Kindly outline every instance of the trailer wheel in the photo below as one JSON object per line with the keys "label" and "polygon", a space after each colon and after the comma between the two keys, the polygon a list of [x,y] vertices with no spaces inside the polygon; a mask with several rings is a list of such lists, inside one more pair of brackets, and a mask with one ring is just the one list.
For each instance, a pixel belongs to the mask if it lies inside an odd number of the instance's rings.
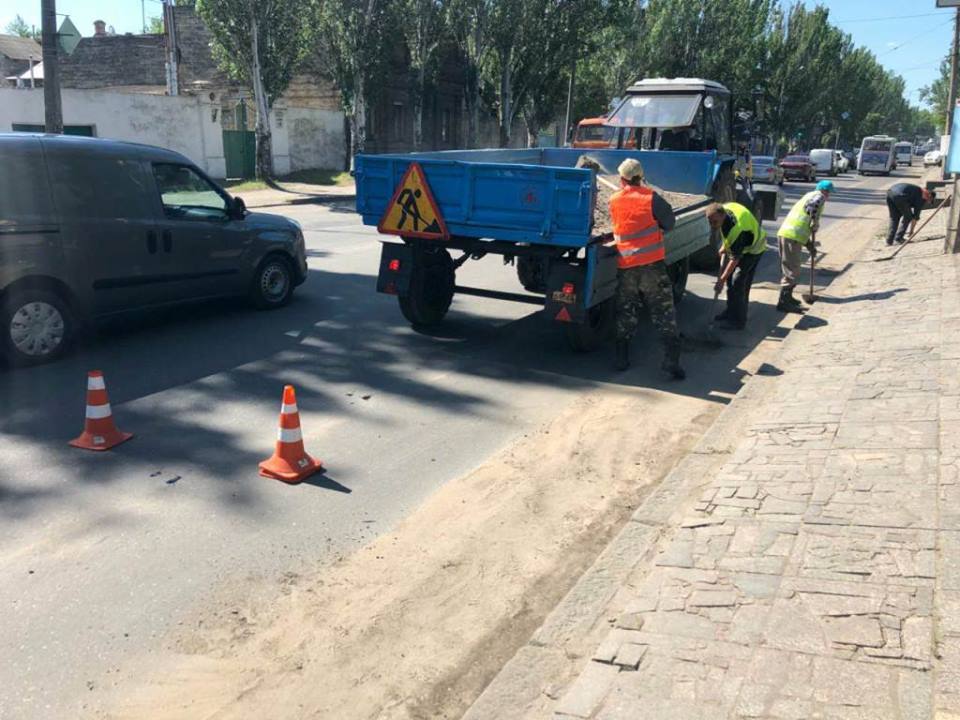
{"label": "trailer wheel", "polygon": [[674,304],[679,304],[684,296],[689,274],[689,258],[685,257],[672,264],[667,267],[668,274],[671,282]]}
{"label": "trailer wheel", "polygon": [[535,293],[546,293],[546,282],[545,263],[543,259],[534,257],[521,256],[517,258],[517,272],[518,278],[521,284],[528,292]]}
{"label": "trailer wheel", "polygon": [[442,321],[449,309],[454,295],[455,273],[452,260],[446,249],[431,247],[415,248],[414,261],[408,294],[398,298],[401,311],[405,318],[414,326],[428,326],[437,324]]}
{"label": "trailer wheel", "polygon": [[568,344],[574,352],[590,352],[596,349],[609,339],[613,331],[615,315],[615,299],[609,299],[587,310],[587,317],[584,323],[567,323],[565,328]]}

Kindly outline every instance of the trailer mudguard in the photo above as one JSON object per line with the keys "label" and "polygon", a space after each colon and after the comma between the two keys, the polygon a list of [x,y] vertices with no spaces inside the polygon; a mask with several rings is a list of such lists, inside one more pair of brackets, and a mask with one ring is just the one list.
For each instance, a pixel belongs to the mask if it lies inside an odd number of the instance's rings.
{"label": "trailer mudguard", "polygon": [[377,281],[377,292],[405,297],[409,292],[414,262],[414,256],[413,249],[410,245],[390,242],[382,242],[380,265]]}

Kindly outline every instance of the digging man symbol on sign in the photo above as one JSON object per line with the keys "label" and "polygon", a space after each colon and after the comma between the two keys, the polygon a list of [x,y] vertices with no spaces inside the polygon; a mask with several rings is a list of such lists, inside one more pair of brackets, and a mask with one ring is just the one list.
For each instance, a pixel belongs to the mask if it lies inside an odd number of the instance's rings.
{"label": "digging man symbol on sign", "polygon": [[422,192],[418,189],[414,191],[408,188],[404,188],[399,194],[396,201],[401,208],[401,215],[398,225],[398,229],[403,229],[409,216],[412,220],[412,231],[419,231],[421,224],[426,225],[416,201],[422,196]]}
{"label": "digging man symbol on sign", "polygon": [[448,237],[447,230],[421,167],[416,163],[411,163],[394,192],[378,225],[378,229],[381,233],[428,239],[444,239]]}

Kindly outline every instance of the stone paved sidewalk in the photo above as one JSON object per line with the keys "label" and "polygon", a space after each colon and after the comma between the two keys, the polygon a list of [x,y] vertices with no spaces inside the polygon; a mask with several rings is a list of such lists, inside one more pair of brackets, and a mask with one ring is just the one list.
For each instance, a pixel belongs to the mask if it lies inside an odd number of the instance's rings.
{"label": "stone paved sidewalk", "polygon": [[808,331],[805,340],[786,349],[761,418],[743,429],[739,445],[653,559],[653,567],[639,566],[627,583],[629,595],[613,629],[554,708],[556,718],[726,718],[839,719],[960,718],[960,263],[956,256],[940,256],[939,239],[908,246],[893,262],[874,262],[877,252],[854,266],[843,297],[821,302],[800,324]]}
{"label": "stone paved sidewalk", "polygon": [[[929,228],[921,241],[907,246],[893,262],[875,262],[890,249],[873,247],[851,268],[834,297],[824,297],[796,327],[803,335],[788,345],[762,382],[762,393],[748,385],[740,394],[762,398],[742,426],[721,428],[734,439],[712,467],[709,448],[691,460],[692,487],[702,486],[700,495],[666,520],[641,508],[614,554],[626,559],[631,543],[648,557],[619,560],[626,581],[616,592],[609,632],[572,680],[539,690],[538,711],[520,710],[506,716],[623,720],[751,718],[853,720],[960,718],[960,257],[942,255],[942,229]],[[562,667],[545,652],[551,649],[549,622],[512,663]],[[490,695],[523,696],[508,680],[494,685]],[[468,718],[487,717],[496,697],[473,707]],[[682,497],[682,487],[663,490]]]}

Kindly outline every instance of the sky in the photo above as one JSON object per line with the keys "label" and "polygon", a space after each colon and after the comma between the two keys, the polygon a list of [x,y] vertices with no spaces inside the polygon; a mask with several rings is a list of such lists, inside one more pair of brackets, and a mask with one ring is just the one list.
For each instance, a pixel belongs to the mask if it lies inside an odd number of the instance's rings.
{"label": "sky", "polygon": [[[952,36],[951,20],[955,11],[935,8],[935,0],[804,0],[809,7],[822,3],[830,9],[831,21],[853,36],[855,43],[869,48],[885,66],[905,78],[911,104],[919,104],[918,90],[936,78],[940,59],[948,54]],[[57,0],[57,13],[68,14],[83,35],[93,34],[93,20],[102,19],[119,33],[142,31],[142,6],[147,18],[161,15],[161,0]],[[0,32],[18,13],[30,24],[40,25],[40,0],[3,0],[0,4]]]}

